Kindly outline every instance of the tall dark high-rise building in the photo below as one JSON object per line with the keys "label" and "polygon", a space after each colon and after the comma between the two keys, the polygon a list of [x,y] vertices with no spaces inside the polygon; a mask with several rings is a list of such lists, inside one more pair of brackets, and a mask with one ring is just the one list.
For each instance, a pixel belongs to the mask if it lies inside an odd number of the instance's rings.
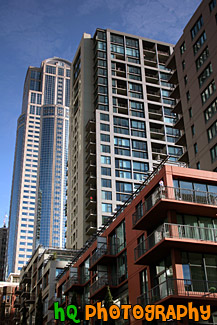
{"label": "tall dark high-rise building", "polygon": [[217,80],[217,44],[216,40],[217,26],[217,11],[216,0],[203,0],[200,5],[186,26],[181,37],[175,46],[173,54],[167,64],[167,67],[173,69],[173,74],[170,81],[176,85],[174,92],[170,95],[178,101],[173,111],[178,114],[179,117],[175,125],[181,132],[180,137],[176,143],[178,145],[183,145],[185,149],[182,156],[180,157],[180,161],[184,161],[188,163],[189,167],[213,171],[217,171],[217,94],[216,90]]}
{"label": "tall dark high-rise building", "polygon": [[[66,190],[66,172],[68,152],[68,129],[70,82],[70,63],[66,60],[54,57],[43,61],[40,68],[34,67],[29,67],[26,77],[24,87],[22,112],[18,120],[13,177],[9,221],[8,266],[8,273],[20,271],[22,267],[32,255],[33,250],[39,243],[48,246],[64,247],[65,243],[65,212]],[[34,236],[34,247],[33,244],[33,234]]]}

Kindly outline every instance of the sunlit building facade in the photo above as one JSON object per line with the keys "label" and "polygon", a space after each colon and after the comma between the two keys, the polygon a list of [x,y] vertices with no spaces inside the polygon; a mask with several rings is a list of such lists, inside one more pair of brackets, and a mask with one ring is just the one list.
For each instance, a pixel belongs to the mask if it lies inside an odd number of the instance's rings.
{"label": "sunlit building facade", "polygon": [[25,81],[23,99],[22,112],[18,120],[14,166],[9,221],[8,264],[8,273],[20,271],[22,267],[31,256],[33,251],[33,237],[35,237],[34,246],[41,243],[48,247],[52,245],[60,247],[64,246],[65,222],[65,216],[64,209],[66,193],[66,174],[68,138],[69,95],[70,89],[70,62],[57,58],[52,58],[43,61],[40,68],[34,67],[29,67]]}

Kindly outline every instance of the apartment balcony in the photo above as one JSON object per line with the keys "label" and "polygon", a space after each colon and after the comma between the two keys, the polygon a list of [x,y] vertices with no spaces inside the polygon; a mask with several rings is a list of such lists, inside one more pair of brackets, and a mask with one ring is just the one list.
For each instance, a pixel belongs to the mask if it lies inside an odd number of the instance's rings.
{"label": "apartment balcony", "polygon": [[96,177],[95,173],[89,173],[89,175],[87,176],[85,181],[86,185],[90,185],[88,186],[93,185],[95,188],[96,184]]}
{"label": "apartment balcony", "polygon": [[96,222],[97,218],[96,210],[89,210],[88,213],[87,213],[85,218],[86,222]]}
{"label": "apartment balcony", "polygon": [[48,304],[48,310],[54,310],[54,302],[58,302],[60,305],[61,301],[61,298],[52,297],[49,301]]}
{"label": "apartment balcony", "polygon": [[181,100],[178,100],[174,107],[173,108],[172,112],[175,113],[179,114],[182,113],[182,107]]}
{"label": "apartment balcony", "polygon": [[90,131],[95,133],[95,129],[96,123],[94,120],[89,120],[87,124],[86,125],[85,129],[87,130],[85,131]]}
{"label": "apartment balcony", "polygon": [[29,291],[23,290],[21,294],[21,297],[24,298],[28,299],[30,295],[30,288]]}
{"label": "apartment balcony", "polygon": [[116,246],[114,245],[107,245],[107,243],[105,243],[99,248],[98,248],[90,258],[90,267],[91,271],[97,264],[104,265],[106,265],[112,262],[116,256],[116,251],[117,253]]}
{"label": "apartment balcony", "polygon": [[159,91],[155,91],[147,89],[147,99],[151,101],[155,101],[160,102],[161,98],[160,92]]}
{"label": "apartment balcony", "polygon": [[151,139],[154,139],[163,140],[165,136],[164,131],[164,129],[162,128],[150,127],[150,131]]}
{"label": "apartment balcony", "polygon": [[96,188],[91,185],[86,189],[85,194],[87,195],[85,196],[89,198],[93,196],[94,197],[96,197]]}
{"label": "apartment balcony", "polygon": [[200,215],[210,217],[216,217],[217,197],[217,193],[205,192],[179,188],[171,187],[159,187],[146,199],[142,209],[135,212],[132,217],[133,219],[133,228],[142,230],[147,229],[153,229],[155,224],[160,223],[163,218],[166,217],[168,210],[174,210],[178,213],[187,213],[191,212],[192,215]]}
{"label": "apartment balcony", "polygon": [[29,295],[26,299],[26,303],[29,304],[34,304],[36,302],[36,298],[35,294],[29,294]]}
{"label": "apartment balcony", "polygon": [[186,137],[184,131],[183,131],[181,135],[177,140],[175,144],[178,145],[182,146],[186,146]]}
{"label": "apartment balcony", "polygon": [[179,85],[176,85],[176,86],[173,90],[170,95],[170,97],[176,99],[180,99],[180,96]]}
{"label": "apartment balcony", "polygon": [[176,248],[181,251],[201,252],[210,253],[216,253],[217,249],[217,229],[210,228],[176,224],[169,223],[165,223],[160,226],[142,242],[135,248],[134,253],[135,259],[135,263],[141,265],[147,265],[153,263],[159,259],[159,256],[163,257],[172,248]]}
{"label": "apartment balcony", "polygon": [[123,78],[126,78],[126,72],[124,68],[122,67],[116,67],[116,69],[112,69],[112,75],[115,76]]}
{"label": "apartment balcony", "polygon": [[169,80],[168,81],[173,84],[178,84],[178,79],[177,70],[175,70],[171,75]]}
{"label": "apartment balcony", "polygon": [[25,272],[21,280],[21,283],[30,283],[31,281],[31,272]]}
{"label": "apartment balcony", "polygon": [[90,278],[86,276],[84,279],[84,277],[82,278],[80,277],[76,274],[69,278],[68,280],[65,284],[64,295],[65,295],[70,291],[82,292],[83,290],[84,285],[89,279]]}
{"label": "apartment balcony", "polygon": [[174,125],[174,128],[181,130],[185,129],[184,128],[184,123],[183,116],[180,114],[178,119],[177,120]]}
{"label": "apartment balcony", "polygon": [[100,300],[104,299],[106,291],[106,287],[109,286],[112,293],[117,286],[117,278],[119,277],[110,277],[109,274],[106,273],[106,274],[98,278],[90,287],[90,299],[95,299]]}
{"label": "apartment balcony", "polygon": [[182,301],[183,302],[193,302],[193,303],[217,305],[217,281],[196,280],[186,279],[177,279],[169,278],[158,285],[154,287],[137,298],[137,304],[144,306],[148,304],[158,304],[167,303],[178,304]]}
{"label": "apartment balcony", "polygon": [[185,148],[183,152],[183,153],[178,159],[179,162],[184,162],[188,164],[189,163],[189,159],[188,152]]}
{"label": "apartment balcony", "polygon": [[94,172],[96,169],[96,161],[94,160],[90,160],[87,166],[86,167],[85,172],[86,170],[86,173],[90,172]]}
{"label": "apartment balcony", "polygon": [[90,210],[95,210],[96,208],[96,203],[97,205],[96,198],[94,197],[90,197],[86,203],[85,205],[87,210],[92,209]]}
{"label": "apartment balcony", "polygon": [[128,113],[128,106],[123,104],[119,104],[119,102],[117,105],[113,105],[113,111],[114,113],[123,114],[127,115]]}
{"label": "apartment balcony", "polygon": [[147,53],[144,57],[144,65],[146,66],[153,67],[157,67],[157,62],[155,58],[151,58],[150,56],[147,56]]}
{"label": "apartment balcony", "polygon": [[158,55],[159,61],[160,63],[164,63],[164,65],[167,61],[169,56],[169,53],[165,51],[159,50],[158,51]]}
{"label": "apartment balcony", "polygon": [[159,109],[155,109],[151,108],[148,109],[149,117],[149,119],[158,120],[162,121],[163,117],[163,115],[161,107]]}
{"label": "apartment balcony", "polygon": [[85,139],[88,143],[88,141],[94,141],[92,142],[96,141],[96,132],[91,130],[89,130],[86,134]]}
{"label": "apartment balcony", "polygon": [[89,139],[88,143],[86,145],[85,150],[89,152],[90,151],[94,152],[96,149],[96,141],[95,140],[91,140]]}
{"label": "apartment balcony", "polygon": [[159,84],[159,79],[158,74],[149,72],[146,70],[145,72],[146,82],[148,83],[155,84]]}
{"label": "apartment balcony", "polygon": [[95,151],[91,151],[89,152],[88,152],[85,158],[87,164],[91,161],[95,161],[96,159],[96,152]]}
{"label": "apartment balcony", "polygon": [[21,315],[21,313],[17,311],[14,312],[13,320],[16,322],[20,321]]}
{"label": "apartment balcony", "polygon": [[159,160],[163,159],[167,156],[166,149],[160,148],[158,148],[152,147],[152,156],[153,160]]}
{"label": "apartment balcony", "polygon": [[86,228],[86,235],[92,235],[96,233],[97,229],[96,223],[94,222],[90,222],[88,226]]}

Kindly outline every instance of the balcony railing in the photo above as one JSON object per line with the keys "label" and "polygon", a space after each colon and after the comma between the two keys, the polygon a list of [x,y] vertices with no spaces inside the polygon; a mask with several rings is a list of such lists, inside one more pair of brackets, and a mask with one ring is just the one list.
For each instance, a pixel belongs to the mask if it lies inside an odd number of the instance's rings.
{"label": "balcony railing", "polygon": [[205,299],[210,298],[215,298],[216,300],[217,294],[217,281],[196,280],[186,279],[177,279],[169,278],[157,286],[154,286],[150,291],[146,292],[137,298],[137,304],[143,305],[155,303],[161,300],[170,296],[177,295],[181,297],[188,296],[191,300],[193,297],[197,298],[197,297]]}
{"label": "balcony railing", "polygon": [[199,191],[190,189],[179,188],[162,186],[157,188],[152,195],[151,195],[146,199],[144,204],[143,205],[143,209],[141,209],[133,214],[133,225],[135,225],[138,221],[140,219],[144,216],[144,214],[148,212],[156,203],[162,199],[172,200],[183,201],[200,204],[211,205],[217,206],[217,193]]}
{"label": "balcony railing", "polygon": [[107,243],[106,243],[101,246],[101,247],[97,249],[91,257],[90,260],[90,267],[92,267],[102,256],[107,255],[116,255],[116,252],[117,250],[115,245],[107,245]]}
{"label": "balcony railing", "polygon": [[65,292],[69,290],[69,289],[72,285],[79,284],[79,282],[78,275],[75,275],[69,278],[69,279],[65,284]]}
{"label": "balcony railing", "polygon": [[111,276],[110,278],[108,274],[106,274],[98,278],[98,280],[93,283],[90,287],[90,296],[94,295],[97,291],[108,285],[111,286],[117,286],[118,280],[118,276],[113,277],[113,279]]}
{"label": "balcony railing", "polygon": [[135,256],[135,261],[148,251],[165,238],[184,239],[191,239],[199,241],[204,241],[217,242],[217,229],[205,227],[192,226],[188,225],[184,225],[168,223],[164,223],[164,224],[160,226],[150,235],[135,248],[134,252]]}

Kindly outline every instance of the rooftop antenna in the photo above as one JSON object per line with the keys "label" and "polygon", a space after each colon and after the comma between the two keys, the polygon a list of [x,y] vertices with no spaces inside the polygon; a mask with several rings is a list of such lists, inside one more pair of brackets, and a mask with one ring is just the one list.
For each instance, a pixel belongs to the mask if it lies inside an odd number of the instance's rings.
{"label": "rooftop antenna", "polygon": [[8,217],[9,216],[5,213],[4,219],[3,222],[3,226],[6,227],[6,220]]}

